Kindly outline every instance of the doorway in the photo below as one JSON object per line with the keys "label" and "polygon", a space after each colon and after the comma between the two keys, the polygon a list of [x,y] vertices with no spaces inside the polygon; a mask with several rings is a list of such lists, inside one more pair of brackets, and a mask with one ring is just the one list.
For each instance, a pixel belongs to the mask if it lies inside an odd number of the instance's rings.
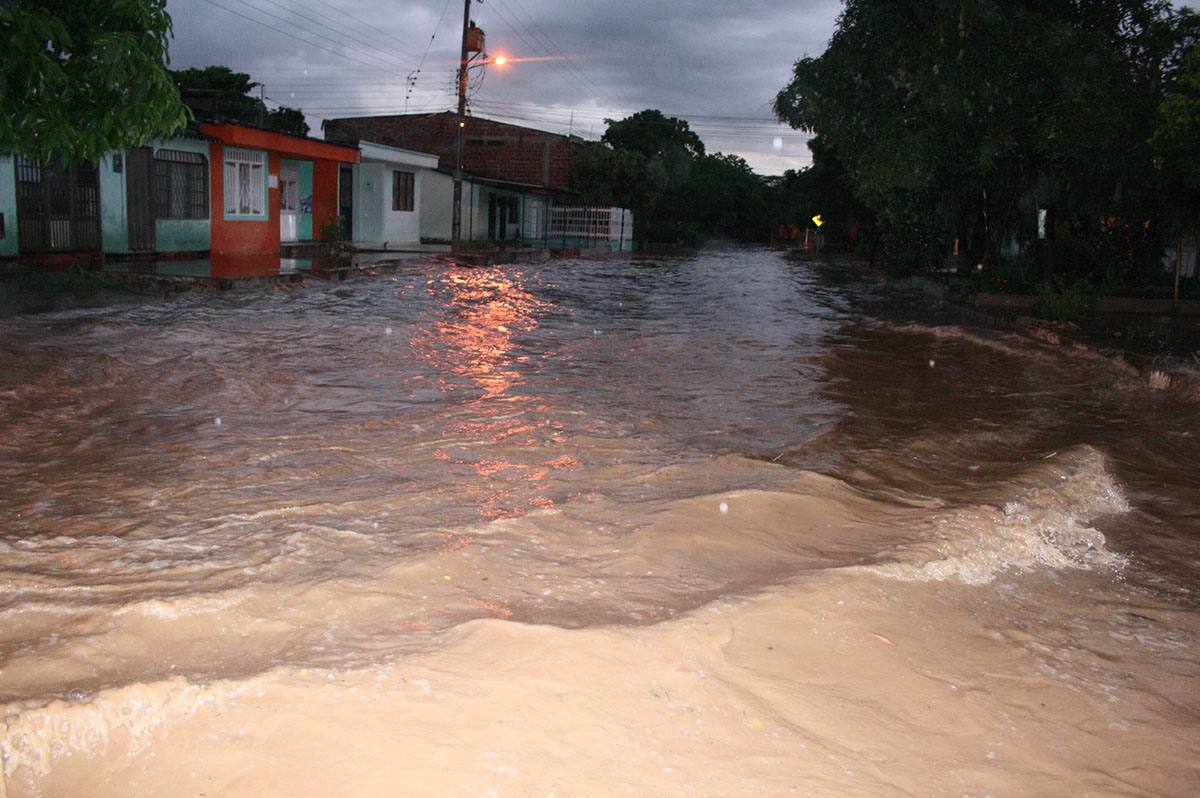
{"label": "doorway", "polygon": [[149,147],[142,147],[129,150],[126,159],[126,197],[129,250],[133,252],[153,252],[156,248],[155,170],[153,150]]}
{"label": "doorway", "polygon": [[21,252],[36,252],[62,250],[100,250],[101,244],[99,217],[99,184],[96,164],[66,165],[57,160],[47,163],[17,155],[15,159],[17,182],[18,230],[18,247]]}
{"label": "doorway", "polygon": [[299,173],[295,167],[282,166],[280,176],[280,237],[282,242],[294,242],[299,240]]}
{"label": "doorway", "polygon": [[348,165],[342,165],[339,170],[338,213],[342,220],[343,235],[346,240],[352,240],[354,235],[353,230],[353,168]]}

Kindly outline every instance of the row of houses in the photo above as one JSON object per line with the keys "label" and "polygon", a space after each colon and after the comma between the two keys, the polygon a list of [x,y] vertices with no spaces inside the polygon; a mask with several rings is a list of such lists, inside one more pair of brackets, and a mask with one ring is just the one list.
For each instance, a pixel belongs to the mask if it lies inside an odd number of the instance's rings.
{"label": "row of houses", "polygon": [[[365,249],[401,249],[451,241],[455,116],[447,113],[334,120],[326,125],[324,139],[294,136],[212,118],[193,122],[175,136],[123,152],[111,152],[91,164],[42,163],[17,155],[0,156],[0,258],[38,261],[139,258],[169,259],[210,258],[230,263],[277,258],[288,244],[329,238],[333,219],[344,219],[344,237]],[[570,181],[569,160],[581,143],[580,139],[469,117],[464,140],[464,164],[468,167],[462,197],[462,238],[535,246],[630,248],[632,224],[627,212],[587,209],[585,225]]]}

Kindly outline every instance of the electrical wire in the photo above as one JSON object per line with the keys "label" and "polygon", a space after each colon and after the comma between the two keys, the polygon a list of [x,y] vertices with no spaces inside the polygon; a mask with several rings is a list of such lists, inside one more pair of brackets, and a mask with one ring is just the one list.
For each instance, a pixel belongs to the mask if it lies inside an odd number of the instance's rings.
{"label": "electrical wire", "polygon": [[[558,56],[551,64],[562,63],[571,69],[585,82],[590,86],[595,95],[604,99],[614,106],[619,104],[589,77],[578,65],[574,59],[564,53],[538,23],[534,17],[526,10],[519,0],[511,0],[518,10],[526,16],[535,33],[535,37],[540,34],[541,39],[547,44],[552,51],[551,56]],[[508,0],[499,0],[503,2]]]}
{"label": "electrical wire", "polygon": [[[340,57],[360,64],[370,69],[383,71],[388,68],[368,63],[335,50],[259,20],[240,12],[213,0],[205,0],[210,4],[242,18],[324,51],[329,52]],[[245,0],[236,0],[243,3]],[[268,15],[277,18],[275,15]]]}
{"label": "electrical wire", "polygon": [[[330,21],[325,22],[308,15],[293,7],[307,8],[297,0],[292,0],[292,5],[285,5],[275,0],[257,0],[284,10],[293,16],[306,20],[319,26],[319,30],[313,30],[298,25],[290,18],[279,17],[256,6],[248,0],[236,0],[256,10],[286,22],[307,32],[323,36],[337,36],[355,43],[389,52],[397,46],[398,41],[384,42],[380,40],[369,42],[362,38],[361,32],[351,30],[347,34],[336,29],[349,30],[331,18],[314,9],[308,9]],[[355,51],[384,62],[384,58],[373,53],[368,53],[355,47],[348,47]],[[411,65],[416,61],[389,56],[396,65],[406,64]]]}

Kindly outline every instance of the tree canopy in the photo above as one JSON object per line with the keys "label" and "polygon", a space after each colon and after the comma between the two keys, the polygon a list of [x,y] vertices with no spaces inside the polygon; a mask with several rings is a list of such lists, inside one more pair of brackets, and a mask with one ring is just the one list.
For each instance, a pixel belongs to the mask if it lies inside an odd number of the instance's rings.
{"label": "tree canopy", "polygon": [[743,238],[761,238],[767,229],[762,181],[739,156],[706,153],[704,143],[685,120],[666,116],[657,110],[646,109],[621,120],[607,120],[608,127],[600,142],[586,144],[573,161],[572,174],[586,204],[625,206],[634,212],[635,238],[640,241],[696,243],[708,237],[728,235]]}
{"label": "tree canopy", "polygon": [[1150,145],[1162,118],[1173,106],[1160,108],[1183,73],[1183,53],[1197,36],[1196,16],[1158,0],[848,0],[825,54],[795,62],[792,80],[775,98],[776,115],[793,126],[817,134],[833,156],[845,166],[852,191],[877,214],[885,245],[893,256],[917,264],[940,261],[957,238],[963,267],[988,259],[1010,238],[1036,241],[1038,208],[1048,213],[1047,235],[1040,248],[1048,275],[1059,256],[1107,246],[1143,269],[1155,262],[1163,234],[1173,220],[1163,178],[1183,161],[1167,166],[1163,161],[1184,156],[1166,132]]}
{"label": "tree canopy", "polygon": [[67,162],[93,160],[105,151],[138,146],[155,137],[169,136],[187,123],[187,111],[167,70],[171,20],[165,9],[165,0],[15,0],[0,5],[0,46],[5,54],[0,64],[0,152],[17,152],[33,158],[61,158]]}
{"label": "tree canopy", "polygon": [[310,130],[301,111],[283,106],[273,110],[269,109],[259,97],[251,96],[251,92],[262,84],[251,81],[249,74],[234,71],[228,67],[215,65],[202,68],[191,68],[172,72],[172,77],[181,90],[203,90],[212,93],[216,103],[216,113],[223,118],[267,129],[299,136],[306,136]]}

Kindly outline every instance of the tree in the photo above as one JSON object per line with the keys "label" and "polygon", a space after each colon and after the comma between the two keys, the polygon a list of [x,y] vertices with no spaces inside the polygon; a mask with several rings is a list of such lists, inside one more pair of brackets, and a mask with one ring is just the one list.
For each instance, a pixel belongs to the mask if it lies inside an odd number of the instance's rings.
{"label": "tree", "polygon": [[807,142],[813,158],[811,167],[800,171],[788,170],[781,176],[770,180],[767,201],[769,209],[768,220],[771,229],[777,230],[784,225],[802,230],[813,225],[812,218],[818,214],[823,218],[823,225],[820,230],[828,246],[854,250],[861,242],[870,247],[873,241],[874,215],[853,193],[848,174],[844,166],[832,153],[819,135]]}
{"label": "tree", "polygon": [[738,156],[715,153],[697,158],[685,191],[685,204],[689,217],[699,223],[705,233],[714,237],[730,236],[742,239],[761,238],[765,228],[766,207],[762,182],[745,160]]}
{"label": "tree", "polygon": [[634,240],[694,244],[710,236],[732,235],[741,238],[764,238],[766,233],[764,188],[761,180],[743,159],[734,155],[706,154],[704,144],[685,120],[667,117],[657,110],[648,109],[618,121],[610,120],[601,142],[586,144],[572,160],[572,177],[586,204],[625,206],[634,212]]}
{"label": "tree", "polygon": [[106,151],[142,145],[152,138],[169,136],[187,123],[187,111],[167,69],[171,20],[165,9],[165,0],[16,0],[0,6],[0,47],[5,52],[0,70],[0,152],[17,152],[36,159],[60,158],[66,162],[93,161]]}
{"label": "tree", "polygon": [[584,145],[575,156],[572,163],[571,174],[584,202],[590,205],[629,208],[637,215],[642,212],[657,199],[661,177],[641,153],[628,150],[617,150],[606,144],[598,142],[591,142]]}
{"label": "tree", "polygon": [[672,151],[681,150],[690,157],[698,157],[704,155],[705,150],[703,142],[695,132],[691,130],[686,120],[665,116],[658,110],[648,109],[636,113],[622,120],[617,121],[606,119],[608,127],[602,139],[617,149],[639,152],[650,159],[667,157]]}
{"label": "tree", "polygon": [[1200,144],[1200,77],[1200,44],[1193,44],[1168,95],[1158,107],[1158,122],[1150,142],[1155,155],[1155,167],[1161,176],[1167,191],[1175,200],[1176,217],[1171,231],[1177,234],[1191,232],[1200,221]]}
{"label": "tree", "polygon": [[684,120],[665,116],[659,110],[646,109],[619,121],[607,120],[608,127],[601,140],[617,152],[629,153],[641,158],[649,184],[638,187],[645,193],[630,208],[634,211],[635,239],[677,242],[696,238],[696,233],[688,227],[682,193],[690,178],[695,160],[705,154],[703,142]]}
{"label": "tree", "polygon": [[964,271],[994,255],[1002,241],[1015,234],[1032,240],[1037,209],[1048,211],[1047,238],[1038,244],[1046,277],[1053,275],[1055,252],[1063,249],[1054,234],[1065,230],[1077,252],[1092,252],[1101,234],[1101,218],[1124,217],[1127,229],[1150,230],[1138,216],[1158,207],[1145,126],[1161,98],[1180,48],[1192,34],[1192,16],[1158,0],[887,0],[849,0],[825,54],[795,62],[792,81],[776,96],[775,113],[793,126],[818,133],[847,169],[854,192],[875,211],[891,254],[914,265],[940,262],[956,238]]}
{"label": "tree", "polygon": [[281,106],[275,110],[269,110],[261,99],[249,94],[261,84],[251,81],[249,74],[234,71],[228,67],[215,65],[202,68],[191,68],[172,72],[172,77],[182,91],[199,90],[212,94],[216,103],[217,116],[246,124],[293,135],[306,136],[310,130],[301,111]]}

